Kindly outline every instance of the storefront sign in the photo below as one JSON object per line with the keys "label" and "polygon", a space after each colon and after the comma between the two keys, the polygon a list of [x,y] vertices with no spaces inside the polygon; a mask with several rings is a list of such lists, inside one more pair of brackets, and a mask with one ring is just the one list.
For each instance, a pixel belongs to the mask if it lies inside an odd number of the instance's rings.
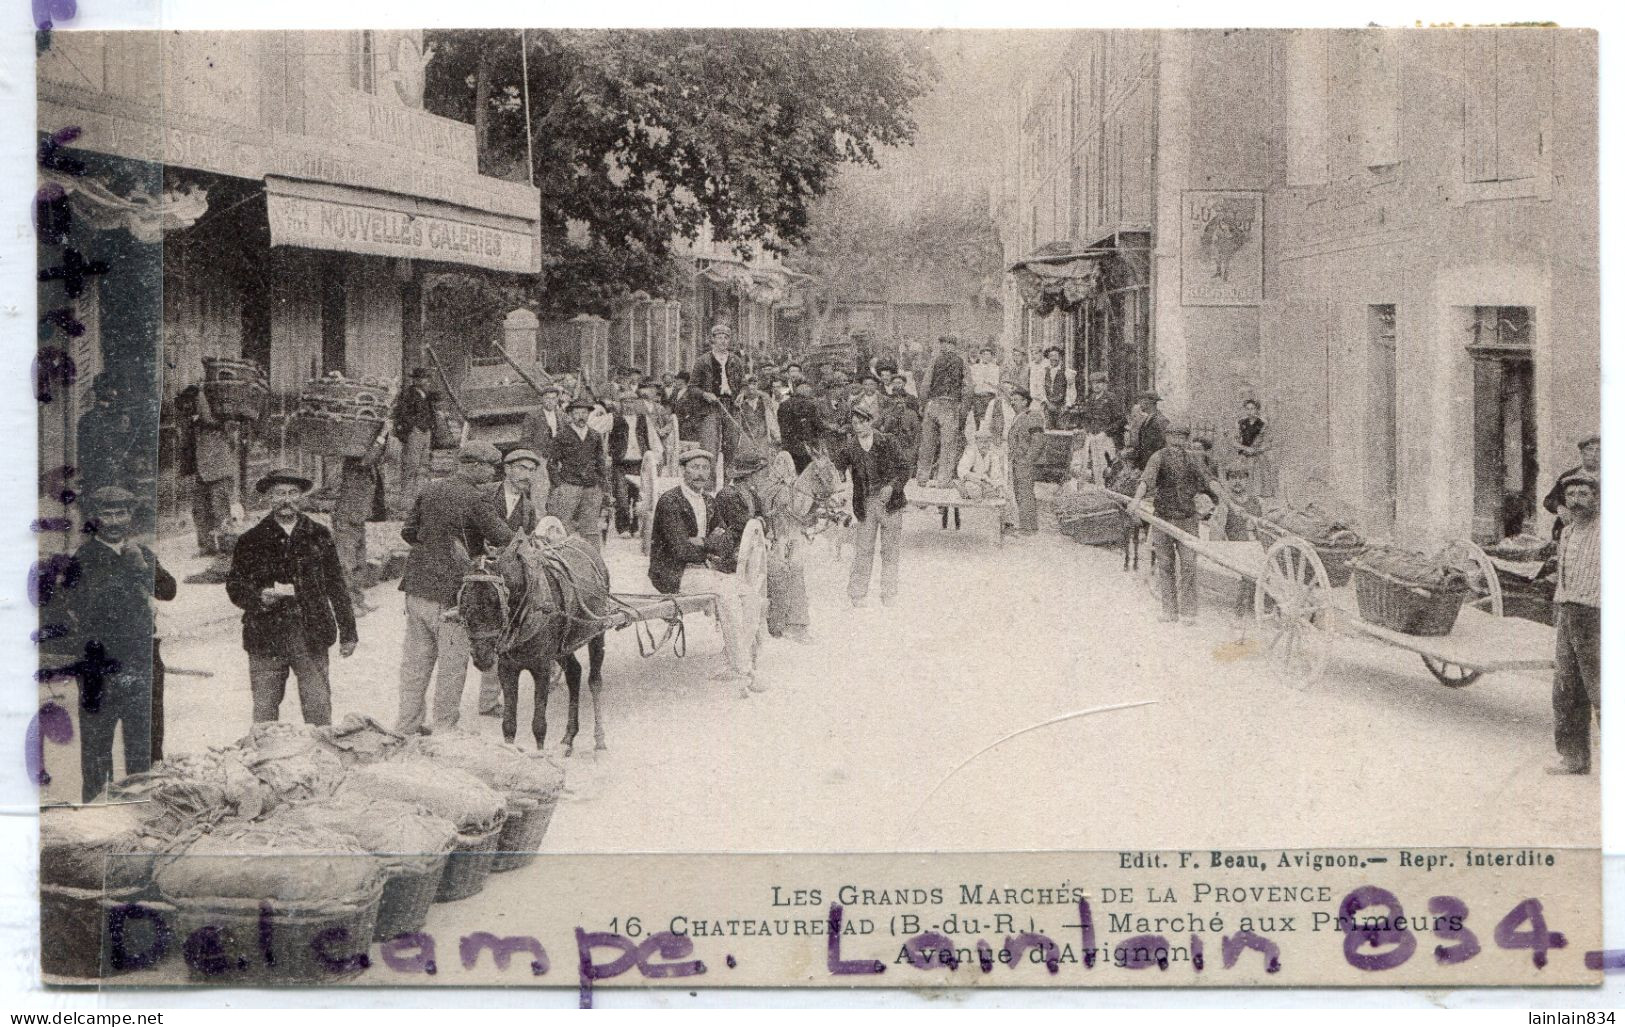
{"label": "storefront sign", "polygon": [[1182,204],[1181,289],[1182,304],[1189,306],[1242,306],[1259,304],[1263,298],[1263,193],[1251,191],[1185,191]]}
{"label": "storefront sign", "polygon": [[313,131],[329,137],[367,140],[420,157],[450,162],[472,173],[477,166],[475,127],[355,90],[332,89],[323,91],[313,89],[306,95],[307,123]]}
{"label": "storefront sign", "polygon": [[515,272],[536,271],[537,239],[532,233],[471,224],[442,217],[268,192],[267,202],[272,244],[407,258],[439,260]]}

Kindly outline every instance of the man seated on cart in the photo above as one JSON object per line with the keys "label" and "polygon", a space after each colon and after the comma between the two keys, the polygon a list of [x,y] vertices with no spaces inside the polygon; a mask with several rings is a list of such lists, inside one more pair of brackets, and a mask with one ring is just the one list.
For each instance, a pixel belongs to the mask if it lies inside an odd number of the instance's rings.
{"label": "man seated on cart", "polygon": [[[1141,511],[1147,490],[1152,489],[1156,517],[1189,538],[1198,534],[1197,495],[1205,493],[1217,503],[1223,501],[1219,485],[1210,475],[1204,451],[1194,445],[1188,425],[1169,423],[1164,430],[1166,444],[1149,458],[1129,509],[1132,514]],[[1187,624],[1194,624],[1199,604],[1195,576],[1195,553],[1187,543],[1160,528],[1153,528],[1152,543],[1162,607],[1161,622],[1170,623],[1181,619]]]}

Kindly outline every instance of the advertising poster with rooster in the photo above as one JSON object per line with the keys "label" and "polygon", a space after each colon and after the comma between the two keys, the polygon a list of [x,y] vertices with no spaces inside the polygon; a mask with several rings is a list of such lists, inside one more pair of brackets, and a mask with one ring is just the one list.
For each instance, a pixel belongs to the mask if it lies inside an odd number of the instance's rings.
{"label": "advertising poster with rooster", "polygon": [[1262,235],[1263,231],[1263,194],[1251,191],[1188,191],[1184,194],[1182,225],[1182,304],[1189,306],[1244,306],[1259,304],[1263,297]]}

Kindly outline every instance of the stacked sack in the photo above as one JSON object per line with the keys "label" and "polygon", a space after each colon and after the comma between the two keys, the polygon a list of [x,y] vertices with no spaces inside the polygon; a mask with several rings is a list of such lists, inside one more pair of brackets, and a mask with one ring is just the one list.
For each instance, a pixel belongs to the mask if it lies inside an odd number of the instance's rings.
{"label": "stacked sack", "polygon": [[[532,861],[565,784],[561,763],[498,741],[455,732],[410,742],[367,718],[351,717],[336,728],[260,723],[235,746],[174,758],[114,786],[115,805],[47,811],[42,817],[42,903],[48,908],[45,971],[65,977],[92,978],[121,968],[103,953],[109,911],[114,903],[160,904],[129,922],[141,929],[167,917],[169,944],[144,934],[135,949],[152,955],[147,966],[184,952],[189,974],[218,983],[304,983],[359,972],[369,942],[421,929],[431,902],[463,899],[482,889],[503,848],[505,870]],[[276,939],[268,957],[262,932]]]}

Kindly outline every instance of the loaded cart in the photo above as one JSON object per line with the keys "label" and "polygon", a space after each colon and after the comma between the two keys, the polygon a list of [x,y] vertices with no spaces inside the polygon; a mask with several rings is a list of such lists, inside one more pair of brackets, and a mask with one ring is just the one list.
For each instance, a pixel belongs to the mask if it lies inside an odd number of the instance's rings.
{"label": "loaded cart", "polygon": [[1335,586],[1316,546],[1292,534],[1272,535],[1264,546],[1255,541],[1202,540],[1144,511],[1137,516],[1152,527],[1171,535],[1206,560],[1254,584],[1254,613],[1272,672],[1295,687],[1306,687],[1321,680],[1336,636],[1360,638],[1416,654],[1440,685],[1462,688],[1489,672],[1549,670],[1554,664],[1554,634],[1550,627],[1504,614],[1504,598],[1494,564],[1478,546],[1465,540],[1451,543],[1433,559],[1439,566],[1459,569],[1461,575],[1443,575],[1434,587],[1417,584],[1391,569],[1404,561],[1374,559],[1369,552],[1349,559],[1345,584]]}

